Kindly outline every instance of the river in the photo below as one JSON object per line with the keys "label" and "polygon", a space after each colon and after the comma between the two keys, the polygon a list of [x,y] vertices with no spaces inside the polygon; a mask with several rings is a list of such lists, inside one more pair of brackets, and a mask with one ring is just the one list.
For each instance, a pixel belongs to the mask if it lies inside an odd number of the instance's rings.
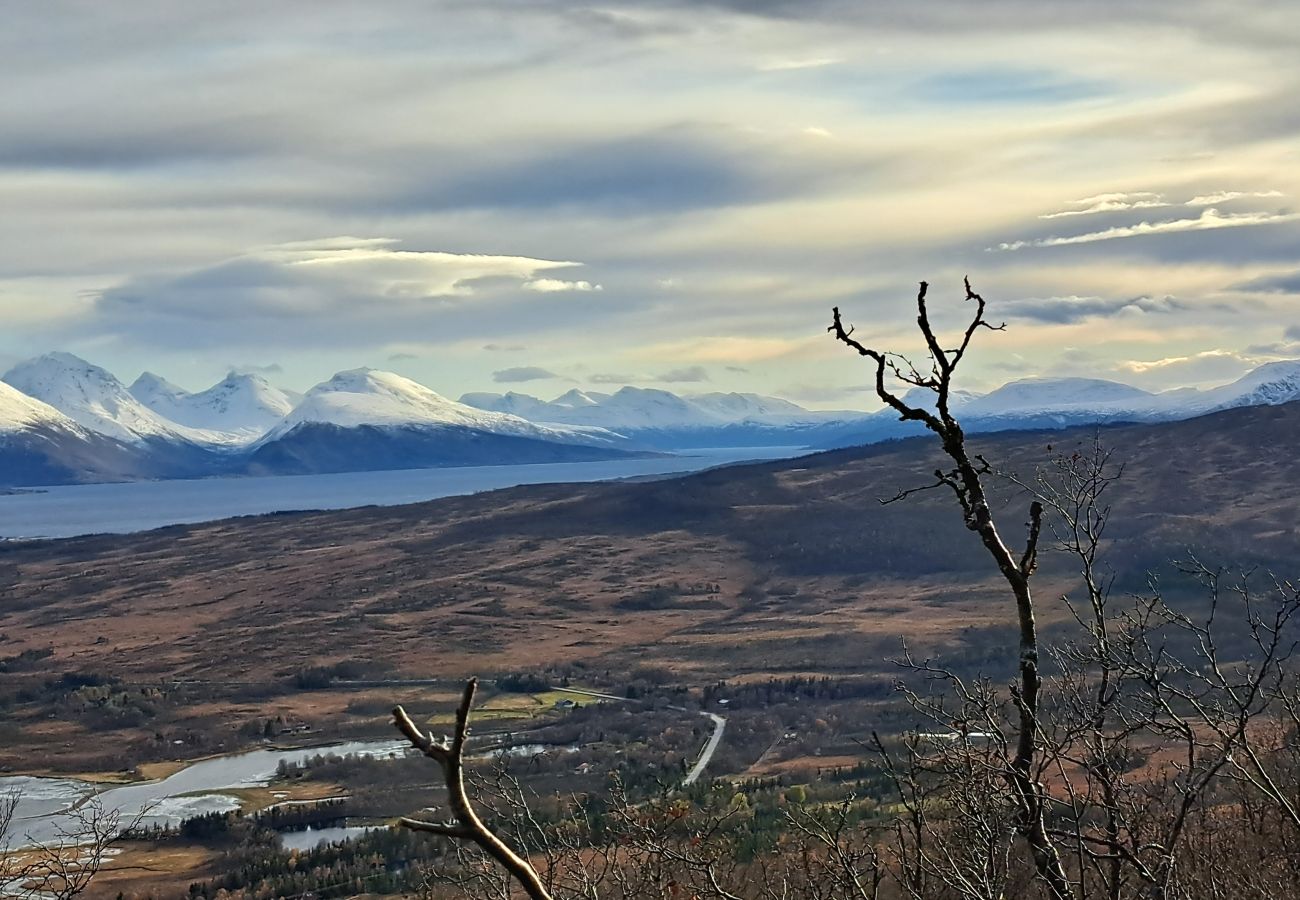
{"label": "river", "polygon": [[114,811],[124,826],[140,815],[140,824],[173,826],[188,818],[212,812],[221,812],[239,808],[238,800],[220,791],[266,785],[274,778],[279,761],[298,762],[318,754],[357,755],[389,758],[405,754],[410,747],[403,739],[368,742],[354,742],[291,750],[258,750],[198,761],[164,779],[111,787],[74,779],[25,776],[0,777],[0,795],[16,793],[19,799],[6,843],[12,846],[28,846],[61,840],[61,831],[76,828],[74,810],[94,798],[105,811]]}

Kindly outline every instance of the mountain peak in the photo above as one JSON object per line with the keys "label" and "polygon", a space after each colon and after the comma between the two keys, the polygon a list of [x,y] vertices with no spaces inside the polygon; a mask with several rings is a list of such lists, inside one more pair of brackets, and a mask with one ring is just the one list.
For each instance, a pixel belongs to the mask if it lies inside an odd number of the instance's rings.
{"label": "mountain peak", "polygon": [[450,427],[568,443],[609,444],[614,436],[608,433],[536,424],[516,415],[479,408],[447,399],[424,385],[392,372],[364,368],[340,372],[308,391],[301,403],[261,440],[263,444],[279,439],[300,425],[321,424],[347,428],[365,427],[423,429]]}
{"label": "mountain peak", "polygon": [[147,406],[153,407],[154,402],[166,398],[173,401],[190,396],[189,392],[159,375],[146,371],[139,376],[128,388],[129,393]]}
{"label": "mountain peak", "polygon": [[576,408],[593,406],[598,405],[598,400],[594,398],[588,393],[576,388],[573,388],[551,401],[552,404],[559,406],[564,406]]}
{"label": "mountain peak", "polygon": [[70,353],[51,352],[18,364],[5,375],[3,380],[20,391],[55,408],[87,429],[121,440],[136,442],[155,437],[179,438],[181,434],[130,394],[122,383],[108,371]]}

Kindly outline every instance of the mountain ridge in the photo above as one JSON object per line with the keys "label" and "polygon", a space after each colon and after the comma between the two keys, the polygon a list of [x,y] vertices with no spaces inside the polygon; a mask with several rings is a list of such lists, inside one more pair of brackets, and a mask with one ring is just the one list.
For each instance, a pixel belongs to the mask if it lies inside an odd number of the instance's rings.
{"label": "mountain ridge", "polygon": [[[154,373],[144,372],[128,389],[111,373],[71,354],[54,352],[20,363],[4,375],[0,404],[0,470],[12,486],[39,484],[37,472],[53,482],[373,470],[379,461],[396,468],[619,458],[630,453],[688,451],[695,448],[777,446],[831,449],[906,437],[923,429],[916,422],[901,422],[889,408],[874,412],[808,410],[788,400],[747,392],[710,392],[681,395],[663,389],[626,386],[612,393],[571,389],[549,401],[523,393],[470,392],[455,401],[397,373],[365,368],[341,371],[302,395],[275,386],[260,376],[232,372],[204,391],[190,392]],[[1019,378],[985,394],[958,390],[949,400],[969,433],[1179,420],[1240,406],[1276,405],[1300,399],[1300,359],[1266,363],[1230,383],[1207,389],[1183,388],[1157,394],[1105,378]],[[908,403],[931,407],[934,396],[917,388],[903,395]]]}

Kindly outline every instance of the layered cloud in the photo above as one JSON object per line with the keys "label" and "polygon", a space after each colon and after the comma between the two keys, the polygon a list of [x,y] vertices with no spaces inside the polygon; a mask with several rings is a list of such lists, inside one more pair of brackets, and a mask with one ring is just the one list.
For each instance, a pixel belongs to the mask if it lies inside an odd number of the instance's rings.
{"label": "layered cloud", "polygon": [[1262,212],[1222,213],[1211,207],[1195,218],[1172,219],[1159,221],[1144,221],[1130,225],[1115,226],[1101,230],[1068,236],[1053,236],[1042,238],[1000,243],[996,249],[1004,251],[1012,251],[1035,247],[1058,247],[1112,240],[1165,234],[1278,224],[1289,222],[1300,221],[1300,213],[1278,213]]}
{"label": "layered cloud", "polygon": [[1071,201],[1067,205],[1067,209],[1051,213],[1041,214],[1040,219],[1054,219],[1140,209],[1163,208],[1171,205],[1161,195],[1151,192],[1136,192],[1134,193],[1108,193]]}
{"label": "layered cloud", "polygon": [[375,7],[238,0],[216,12],[185,4],[106,6],[55,2],[17,5],[7,16],[0,65],[10,99],[0,104],[0,359],[58,347],[82,351],[123,372],[134,366],[190,372],[196,384],[221,376],[230,359],[277,360],[287,382],[303,387],[336,369],[389,360],[453,396],[532,370],[502,355],[523,353],[574,380],[662,383],[708,379],[720,390],[799,390],[840,404],[840,385],[862,384],[861,364],[823,333],[834,305],[880,345],[911,350],[915,281],[932,282],[937,323],[961,324],[961,276],[971,275],[1009,331],[982,337],[968,377],[986,381],[1073,364],[1109,373],[1128,363],[1183,359],[1133,376],[1194,375],[1249,347],[1289,346],[1277,323],[1293,321],[1300,268],[1298,17],[1278,4],[1097,0],[1058,8],[1021,0],[880,5],[826,0],[622,0],[596,8],[557,0],[452,4],[398,0]]}
{"label": "layered cloud", "polygon": [[1192,310],[1188,304],[1170,296],[1159,297],[1143,296],[1125,298],[1083,297],[1071,295],[1062,297],[1030,298],[1008,301],[998,305],[998,314],[1008,318],[1060,324],[1080,322],[1089,319],[1125,315],[1187,313]]}
{"label": "layered cloud", "polygon": [[581,263],[514,256],[455,253],[398,249],[396,239],[339,237],[321,240],[278,244],[175,276],[141,276],[100,292],[94,300],[95,313],[106,322],[133,316],[202,320],[237,318],[313,318],[333,314],[349,315],[369,309],[382,315],[385,307],[403,308],[454,298],[468,298],[502,281],[527,287],[539,272],[574,267]]}

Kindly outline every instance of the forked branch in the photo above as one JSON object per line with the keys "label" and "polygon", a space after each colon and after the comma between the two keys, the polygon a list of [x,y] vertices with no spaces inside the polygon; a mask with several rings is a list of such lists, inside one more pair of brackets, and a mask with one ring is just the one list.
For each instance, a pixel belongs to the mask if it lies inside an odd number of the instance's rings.
{"label": "forked branch", "polygon": [[473,842],[517,879],[532,900],[553,900],[539,874],[528,861],[505,844],[479,817],[470,804],[464,781],[464,749],[469,729],[469,717],[477,687],[477,678],[471,678],[466,684],[455,718],[455,730],[450,738],[437,739],[421,731],[400,704],[393,711],[395,725],[414,747],[442,767],[452,815],[448,820],[440,822],[404,817],[398,821],[403,827],[454,839]]}

